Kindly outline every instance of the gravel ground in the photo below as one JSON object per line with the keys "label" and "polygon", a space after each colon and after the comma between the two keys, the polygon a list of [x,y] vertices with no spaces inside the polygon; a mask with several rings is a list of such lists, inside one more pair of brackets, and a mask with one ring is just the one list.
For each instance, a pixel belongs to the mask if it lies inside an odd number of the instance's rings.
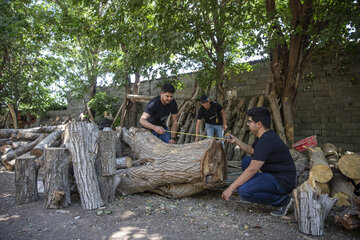
{"label": "gravel ground", "polygon": [[346,230],[332,219],[337,209],[332,211],[326,222],[324,235],[319,237],[311,236],[300,233],[292,211],[284,218],[274,217],[269,214],[274,208],[261,205],[240,203],[236,196],[232,196],[229,202],[221,199],[221,191],[214,190],[206,192],[183,199],[170,199],[150,193],[137,194],[125,197],[118,197],[115,202],[101,209],[91,211],[82,209],[78,198],[73,197],[71,206],[60,210],[45,208],[43,198],[36,202],[20,205],[15,204],[14,172],[0,170],[0,239],[42,239],[61,240],[66,239],[75,240],[98,239],[102,240],[111,239],[360,239],[360,233]]}

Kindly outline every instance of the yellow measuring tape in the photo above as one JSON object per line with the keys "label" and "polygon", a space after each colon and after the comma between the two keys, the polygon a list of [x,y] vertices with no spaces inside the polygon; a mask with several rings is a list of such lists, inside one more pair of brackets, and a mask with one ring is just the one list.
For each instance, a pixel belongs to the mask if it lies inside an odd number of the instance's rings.
{"label": "yellow measuring tape", "polygon": [[196,136],[200,137],[213,138],[223,140],[224,138],[215,137],[211,136],[203,135],[188,133],[183,132],[179,132],[167,130],[164,131],[167,132],[181,134]]}

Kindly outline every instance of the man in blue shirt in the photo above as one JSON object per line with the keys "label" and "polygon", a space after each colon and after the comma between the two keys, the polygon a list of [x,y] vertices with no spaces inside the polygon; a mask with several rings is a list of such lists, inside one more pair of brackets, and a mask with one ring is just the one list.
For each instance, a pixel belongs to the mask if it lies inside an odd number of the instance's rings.
{"label": "man in blue shirt", "polygon": [[292,203],[291,192],[296,186],[296,169],[293,160],[287,147],[284,143],[273,130],[269,129],[271,120],[269,110],[264,107],[256,107],[245,112],[249,117],[247,124],[251,132],[256,136],[255,142],[251,145],[244,143],[230,134],[230,138],[225,140],[226,142],[235,143],[244,151],[252,155],[252,157],[248,156],[243,158],[242,163],[242,167],[243,171],[239,177],[223,192],[222,197],[226,200],[228,200],[236,188],[241,199],[250,202],[272,205],[279,207],[270,214],[276,216],[285,216]]}
{"label": "man in blue shirt", "polygon": [[176,133],[166,132],[169,130],[166,124],[166,120],[171,113],[172,121],[171,131],[176,132],[178,126],[177,122],[178,116],[178,109],[177,104],[174,98],[175,89],[172,84],[163,84],[161,91],[161,95],[154,98],[149,102],[140,119],[140,124],[146,128],[151,130],[152,133],[163,141],[167,143],[174,144],[175,142]]}

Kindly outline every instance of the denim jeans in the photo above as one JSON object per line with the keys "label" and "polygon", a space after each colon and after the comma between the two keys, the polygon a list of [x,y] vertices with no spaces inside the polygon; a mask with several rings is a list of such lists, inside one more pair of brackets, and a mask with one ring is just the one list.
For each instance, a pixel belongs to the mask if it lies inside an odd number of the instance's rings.
{"label": "denim jeans", "polygon": [[211,136],[213,137],[215,136],[214,133],[216,130],[216,137],[221,138],[223,138],[224,133],[223,126],[221,125],[211,124],[205,123],[205,127],[207,134],[207,136]]}
{"label": "denim jeans", "polygon": [[[256,173],[252,178],[242,185],[237,189],[238,194],[245,200],[251,202],[258,203],[275,206],[283,206],[287,202],[290,197],[283,188],[278,182],[275,177],[268,173]],[[249,166],[252,159],[253,158],[249,156],[245,156],[242,160],[242,167],[243,171]]]}
{"label": "denim jeans", "polygon": [[[169,142],[171,138],[171,134],[170,132],[166,132],[163,134],[159,134],[152,130],[151,129],[151,133],[162,140],[163,142],[168,143],[169,143]],[[166,127],[164,127],[165,130],[170,130]]]}

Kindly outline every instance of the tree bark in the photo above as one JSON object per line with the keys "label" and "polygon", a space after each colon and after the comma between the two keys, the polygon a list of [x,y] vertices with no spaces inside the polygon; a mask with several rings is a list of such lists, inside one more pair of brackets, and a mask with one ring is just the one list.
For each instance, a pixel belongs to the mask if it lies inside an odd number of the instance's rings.
{"label": "tree bark", "polygon": [[115,132],[111,131],[99,131],[99,137],[97,142],[98,144],[98,151],[95,163],[97,175],[100,176],[110,176],[114,175],[115,171],[116,161],[115,163],[116,155],[116,139]]}
{"label": "tree bark", "polygon": [[17,117],[12,104],[8,104],[8,106],[12,120],[13,128],[16,129],[18,128],[17,119]]}
{"label": "tree bark", "polygon": [[280,109],[275,91],[272,91],[270,95],[268,97],[269,102],[272,113],[273,119],[275,124],[275,128],[278,135],[283,141],[286,145],[287,142],[285,134],[284,127],[281,115]]}
{"label": "tree bark", "polygon": [[50,134],[34,147],[30,152],[30,154],[38,157],[42,155],[44,151],[45,147],[49,146],[53,143],[60,138],[63,131],[59,130]]}
{"label": "tree bark", "polygon": [[294,202],[295,216],[299,224],[299,228],[300,232],[307,234],[314,235],[323,235],[324,226],[324,222],[330,211],[337,200],[336,198],[329,198],[327,194],[320,195],[313,187],[315,183],[312,179],[312,185],[307,181],[298,187],[293,191]]}
{"label": "tree bark", "polygon": [[345,177],[345,176],[340,173],[334,173],[334,175],[330,182],[331,188],[331,196],[332,196],[338,199],[338,201],[335,205],[339,207],[346,206],[350,206],[350,198],[356,194],[354,194],[355,188],[352,183],[348,181]]}
{"label": "tree bark", "polygon": [[[198,191],[226,181],[226,161],[224,152],[221,143],[208,139],[194,143],[179,145],[175,144],[171,145],[164,143],[159,139],[146,130],[142,129],[131,128],[128,132],[125,128],[123,134],[123,139],[131,148],[136,158],[142,160],[146,160],[147,164],[119,171],[122,177],[122,179],[117,191],[123,194],[131,194],[156,189],[167,184],[190,184],[200,182],[202,183]],[[180,197],[187,197],[182,195]]]}
{"label": "tree bark", "polygon": [[69,140],[66,144],[66,146],[69,150],[71,154],[73,163],[75,179],[76,179],[78,189],[80,194],[81,204],[84,209],[95,209],[100,207],[104,204],[100,194],[99,185],[95,170],[95,160],[97,152],[97,142],[99,135],[99,131],[97,125],[91,123],[77,122],[68,125],[69,133]]}
{"label": "tree bark", "polygon": [[45,174],[44,189],[44,193],[45,207],[51,209],[56,208],[60,208],[65,207],[71,204],[70,191],[70,173],[69,171],[70,167],[71,157],[69,152],[67,148],[50,148],[45,148],[45,155],[44,159],[45,163],[44,170]]}
{"label": "tree bark", "polygon": [[22,204],[37,201],[39,198],[37,187],[38,164],[35,162],[36,156],[31,156],[28,154],[20,157],[15,161],[15,195],[17,204]]}

